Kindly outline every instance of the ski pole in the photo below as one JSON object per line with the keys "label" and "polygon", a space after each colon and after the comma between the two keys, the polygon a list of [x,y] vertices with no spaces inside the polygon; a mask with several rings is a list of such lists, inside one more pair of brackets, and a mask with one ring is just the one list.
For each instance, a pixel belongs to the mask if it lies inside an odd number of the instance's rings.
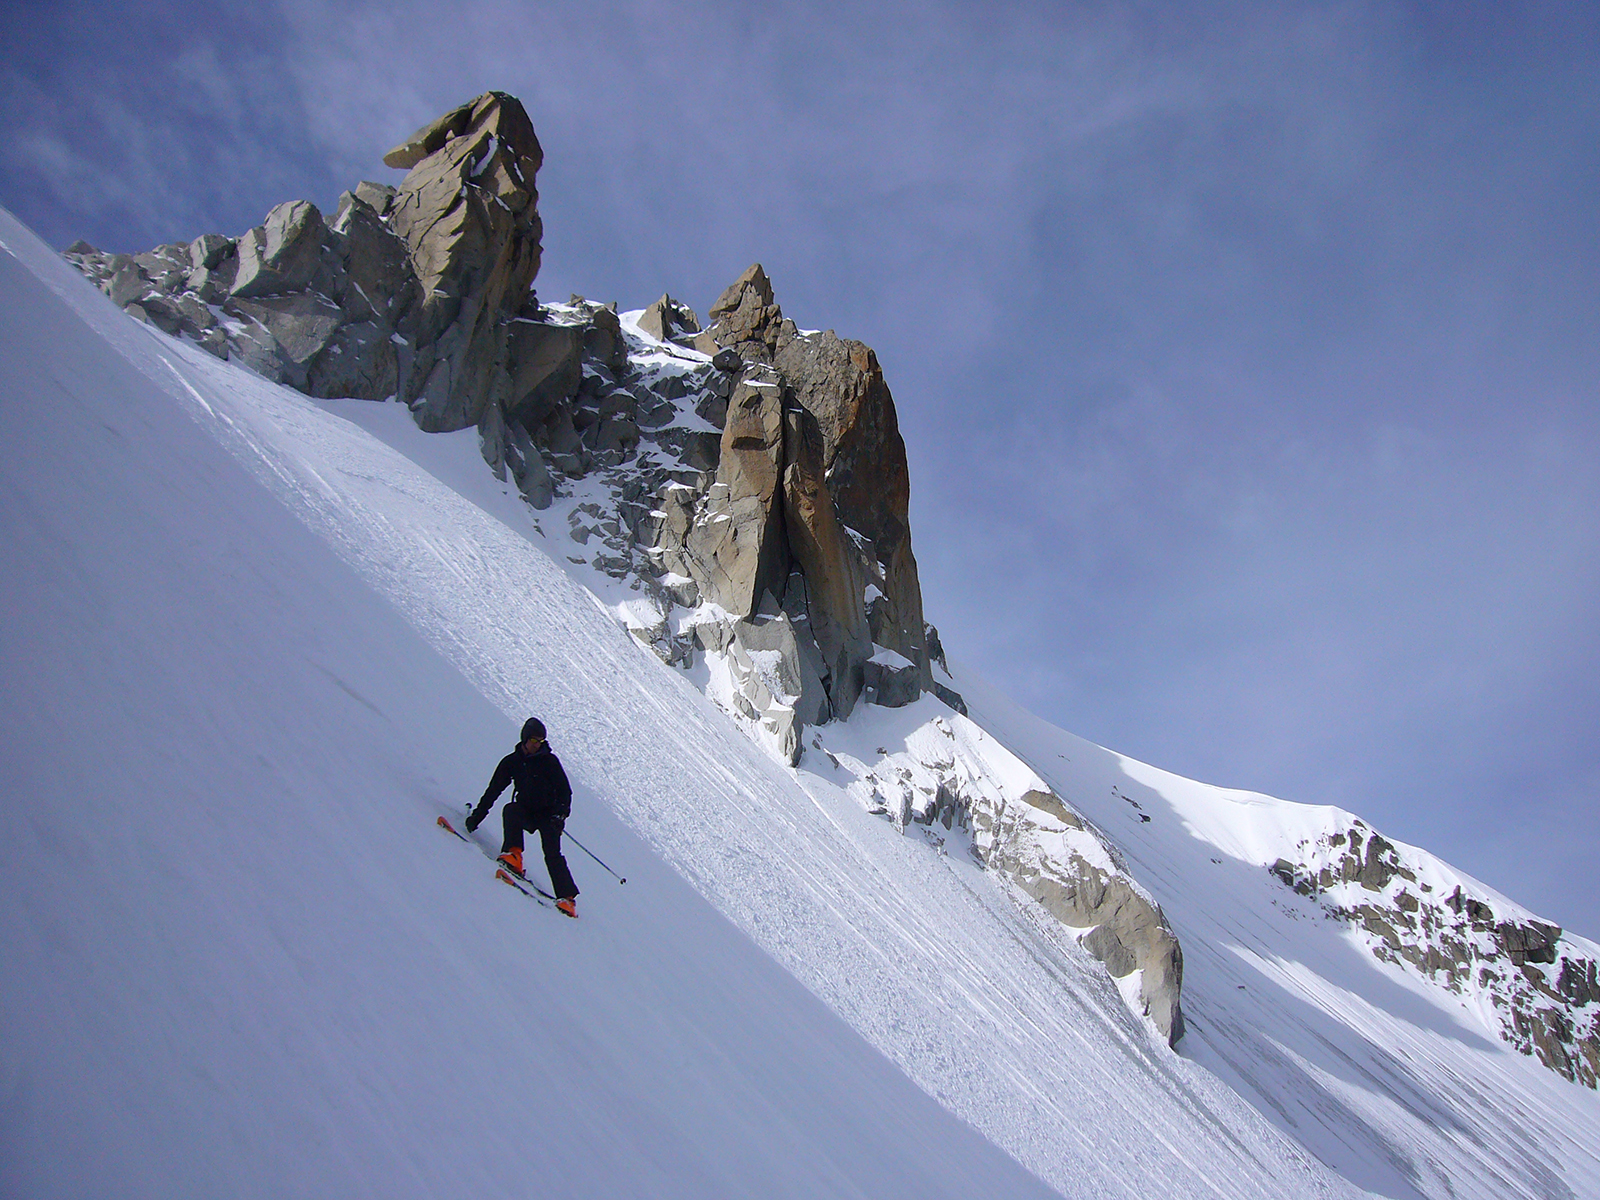
{"label": "ski pole", "polygon": [[606,870],[619,880],[620,884],[626,884],[626,878],[619,875],[600,859],[569,832],[563,830],[564,835]]}

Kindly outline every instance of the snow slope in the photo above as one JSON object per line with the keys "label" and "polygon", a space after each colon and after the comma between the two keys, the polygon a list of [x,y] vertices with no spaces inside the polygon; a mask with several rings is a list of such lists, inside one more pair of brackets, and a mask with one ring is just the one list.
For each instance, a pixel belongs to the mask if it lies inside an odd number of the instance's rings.
{"label": "snow slope", "polygon": [[[0,844],[4,979],[0,986],[0,1193],[21,1195],[418,1194],[1021,1196],[1055,1189],[1076,1196],[1596,1195],[1594,1097],[1505,1052],[1430,1000],[1350,972],[1326,936],[1301,955],[1260,868],[1214,877],[1215,831],[1187,831],[1128,848],[1185,941],[1191,1034],[1176,1055],[1147,1034],[1098,965],[1060,928],[967,861],[901,835],[815,771],[789,772],[752,745],[681,676],[653,659],[549,556],[531,515],[492,484],[468,435],[423,436],[392,406],[311,402],[155,333],[118,312],[11,219],[0,215],[0,395],[6,724],[0,748],[19,835]],[[487,863],[431,825],[473,797],[527,712],[543,715],[578,790],[572,830],[630,879],[622,888],[574,852],[584,919],[567,923],[488,879]],[[1111,770],[1165,797],[1182,789],[984,698],[983,722],[1074,802]],[[852,721],[848,736],[871,742],[917,712]],[[1061,774],[1054,754],[1081,757],[1086,775]]]}
{"label": "snow slope", "polygon": [[[1163,906],[1184,948],[1187,1032],[1183,1053],[1233,1085],[1275,1123],[1348,1179],[1384,1196],[1600,1197],[1600,1097],[1510,1050],[1495,1034],[1496,1016],[1394,964],[1379,962],[1357,930],[1284,886],[1265,869],[1321,834],[1350,828],[1355,817],[1342,811],[1205,785],[1142,764],[1056,729],[1016,706],[995,689],[962,670],[960,683],[974,718],[1024,758],[1055,791],[1115,838],[1133,870]],[[1421,883],[1443,897],[1458,883],[1493,902],[1502,919],[1527,920],[1528,910],[1418,849],[1401,846],[1407,861],[1421,865]],[[1600,947],[1568,934],[1577,952],[1593,958]]]}
{"label": "snow slope", "polygon": [[[149,334],[62,275],[46,250],[6,218],[0,260],[0,521],[4,722],[0,750],[10,828],[0,844],[0,1194],[10,1197],[155,1196],[1034,1196],[1049,1190],[928,1097],[649,852],[598,796],[629,771],[617,730],[596,728],[590,743],[616,742],[615,761],[577,750],[577,829],[630,879],[625,889],[574,861],[586,888],[575,924],[493,882],[487,860],[434,828],[434,815],[477,793],[516,727],[343,560],[257,483],[178,402],[202,405]],[[599,682],[615,682],[632,657],[569,587],[550,630]],[[374,455],[401,479],[359,481],[380,499],[422,479],[392,456]],[[294,480],[327,505],[339,495],[305,464]],[[438,545],[415,545],[444,581],[455,578]],[[351,426],[308,412],[337,438],[371,442]],[[412,515],[400,498],[388,512],[398,534]]]}

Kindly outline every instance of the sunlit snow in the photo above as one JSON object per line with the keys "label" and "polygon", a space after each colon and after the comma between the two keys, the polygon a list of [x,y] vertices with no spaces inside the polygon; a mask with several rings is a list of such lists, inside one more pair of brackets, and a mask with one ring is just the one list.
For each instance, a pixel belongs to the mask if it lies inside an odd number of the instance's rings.
{"label": "sunlit snow", "polygon": [[[1260,864],[1317,822],[1316,811],[1181,781],[1049,728],[956,667],[973,721],[953,725],[1007,770],[1037,775],[1114,836],[1184,943],[1189,1034],[1174,1054],[1146,1027],[1076,937],[952,845],[904,833],[851,793],[852,771],[909,746],[948,711],[931,698],[826,728],[798,769],[785,768],[736,729],[689,674],[664,666],[624,631],[626,590],[576,562],[564,506],[534,514],[484,467],[473,434],[422,435],[401,406],[308,400],[135,323],[3,214],[0,416],[4,420],[5,768],[14,827],[0,854],[6,972],[0,986],[0,1194],[24,1196],[134,1195],[1019,1196],[1057,1191],[1070,1197],[1579,1196],[1600,1194],[1600,1100],[1503,1047],[1475,1014],[1407,982],[1279,888]],[[472,802],[526,714],[542,716],[577,789],[571,829],[630,880],[622,887],[577,853],[581,920],[567,922],[493,881],[483,859],[433,826]]]}

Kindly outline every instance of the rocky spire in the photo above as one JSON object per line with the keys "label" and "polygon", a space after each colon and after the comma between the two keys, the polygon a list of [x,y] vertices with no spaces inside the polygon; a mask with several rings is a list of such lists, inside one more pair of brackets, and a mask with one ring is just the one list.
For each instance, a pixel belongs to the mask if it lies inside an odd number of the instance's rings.
{"label": "rocky spire", "polygon": [[[838,714],[847,714],[863,688],[913,695],[932,686],[920,589],[908,524],[909,474],[893,401],[874,352],[862,343],[839,338],[833,331],[804,334],[781,313],[770,279],[759,262],[748,268],[710,307],[711,326],[694,340],[698,349],[710,353],[733,351],[744,364],[746,377],[764,373],[779,385],[770,404],[783,411],[782,504],[787,555],[804,572],[811,629],[828,668],[828,698]],[[907,661],[915,680],[895,679],[875,645]],[[728,502],[741,499],[736,487]]]}
{"label": "rocky spire", "polygon": [[[131,257],[76,247],[72,258],[131,313],[317,397],[400,398],[430,432],[477,427],[486,460],[537,508],[549,506],[563,478],[616,469],[630,475],[608,568],[657,589],[666,604],[708,602],[732,624],[701,638],[719,652],[779,652],[784,665],[776,692],[751,674],[749,705],[775,727],[785,755],[797,756],[802,724],[847,716],[861,698],[901,705],[932,689],[957,708],[961,700],[932,680],[918,578],[907,521],[908,471],[892,398],[871,348],[832,333],[803,334],[782,313],[765,269],[754,263],[712,304],[704,333],[692,310],[664,294],[627,334],[614,307],[580,300],[543,309],[532,293],[541,255],[536,175],[544,157],[532,124],[516,98],[490,91],[429,123],[384,156],[386,165],[408,172],[397,187],[365,182],[343,195],[331,223],[308,201],[287,201],[237,240],[212,234]],[[714,358],[663,373],[631,364],[628,338],[692,344]],[[686,400],[719,431],[674,428]]]}
{"label": "rocky spire", "polygon": [[386,166],[409,170],[389,206],[388,227],[406,243],[423,299],[414,325],[416,354],[402,392],[426,430],[448,430],[478,424],[488,403],[506,400],[507,321],[526,308],[541,259],[542,222],[538,214],[535,176],[544,158],[535,131],[520,102],[505,93],[489,92],[426,125],[383,157]]}

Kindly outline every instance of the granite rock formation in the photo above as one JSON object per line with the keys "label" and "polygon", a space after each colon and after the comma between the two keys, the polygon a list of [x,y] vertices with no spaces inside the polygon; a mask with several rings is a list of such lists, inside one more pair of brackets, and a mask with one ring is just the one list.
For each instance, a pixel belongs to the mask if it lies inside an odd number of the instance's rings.
{"label": "granite rock formation", "polygon": [[868,764],[843,753],[826,752],[834,768],[854,776],[847,789],[870,811],[906,830],[916,830],[947,852],[961,846],[987,869],[1008,879],[1060,924],[1076,932],[1078,944],[1102,963],[1112,978],[1127,982],[1137,1008],[1167,1043],[1176,1044],[1185,1031],[1181,1002],[1183,959],[1181,947],[1159,905],[1135,880],[1114,844],[1013,755],[965,717],[953,713],[933,718],[909,734],[902,747]]}
{"label": "granite rock formation", "polygon": [[862,343],[840,339],[834,332],[805,333],[784,317],[764,268],[755,263],[727,288],[709,310],[712,324],[693,341],[703,353],[736,354],[747,371],[773,372],[781,386],[784,412],[783,509],[791,551],[813,586],[811,610],[813,630],[828,668],[829,701],[840,715],[847,715],[861,693],[877,645],[910,661],[918,672],[919,691],[932,686],[920,589],[908,526],[909,474],[893,402],[874,353]]}
{"label": "granite rock formation", "polygon": [[[740,712],[754,711],[789,758],[798,760],[804,723],[848,716],[865,692],[876,704],[904,705],[928,689],[959,710],[961,698],[931,678],[921,598],[907,520],[909,476],[892,400],[872,350],[831,333],[804,334],[783,316],[763,268],[753,264],[712,306],[707,330],[689,307],[665,294],[625,329],[615,307],[585,301],[543,306],[532,290],[542,255],[536,179],[543,151],[519,101],[489,92],[422,127],[383,160],[406,174],[397,186],[366,182],[343,195],[332,222],[305,200],[281,204],[240,238],[212,234],[136,256],[104,255],[80,243],[68,255],[128,312],[282,383],[320,397],[399,398],[430,432],[477,427],[486,461],[539,509],[549,506],[567,480],[604,474],[615,483],[621,519],[594,527],[612,553],[596,556],[604,570],[641,581],[663,607],[699,607],[694,629],[661,643],[670,662],[711,645],[733,665]],[[779,610],[787,615],[782,687],[745,670],[756,634]]]}
{"label": "granite rock formation", "polygon": [[402,398],[425,430],[448,431],[486,423],[498,458],[516,441],[503,417],[512,412],[524,427],[554,398],[572,400],[578,386],[581,335],[548,327],[531,286],[539,268],[541,229],[535,183],[543,152],[520,101],[500,93],[488,93],[429,124],[384,157],[388,166],[409,171],[398,187],[368,182],[343,195],[332,222],[305,200],[277,205],[260,226],[235,239],[212,234],[136,256],[100,254],[80,243],[68,254],[127,311],[273,379],[319,397]]}
{"label": "granite rock formation", "polygon": [[1460,995],[1478,997],[1498,1019],[1503,1040],[1568,1079],[1594,1089],[1600,1085],[1600,954],[1564,935],[1561,928],[1507,907],[1506,902],[1474,894],[1474,886],[1449,872],[1424,853],[1392,842],[1356,819],[1302,845],[1296,859],[1279,858],[1268,868],[1284,885],[1317,904],[1324,914],[1358,928],[1376,957]]}

